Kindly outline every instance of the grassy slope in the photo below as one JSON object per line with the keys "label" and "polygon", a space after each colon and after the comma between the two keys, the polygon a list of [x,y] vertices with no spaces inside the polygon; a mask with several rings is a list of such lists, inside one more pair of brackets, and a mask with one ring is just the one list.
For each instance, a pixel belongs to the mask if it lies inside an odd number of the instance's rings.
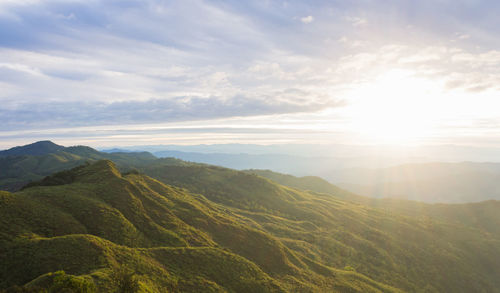
{"label": "grassy slope", "polygon": [[[301,291],[338,288],[374,288],[381,285],[365,279],[361,275],[333,269],[342,268],[354,269],[372,279],[410,291],[426,288],[430,290],[463,292],[483,290],[495,292],[499,286],[499,231],[498,202],[493,202],[463,205],[430,205],[408,201],[367,199],[342,190],[316,177],[297,178],[276,173],[260,174],[278,182],[295,188],[311,190],[306,192],[282,186],[254,175],[223,168],[185,162],[173,159],[154,159],[146,153],[131,158],[129,154],[113,154],[123,170],[133,165],[147,174],[165,183],[185,188],[206,197],[194,195],[182,189],[164,185],[147,177],[136,175],[121,176],[119,172],[101,174],[103,167],[87,168],[88,174],[79,174],[77,181],[67,185],[29,188],[13,195],[6,193],[2,195],[2,204],[13,204],[2,210],[0,240],[2,244],[11,243],[14,234],[18,239],[59,236],[71,234],[91,234],[126,247],[150,249],[167,245],[171,247],[221,247],[246,258],[279,283],[282,288]],[[62,159],[72,163],[101,159],[103,154],[87,147],[75,147],[56,154],[23,157],[19,175],[25,172],[65,169],[74,165],[62,166],[56,162]],[[149,284],[156,283],[157,279],[143,281]],[[55,156],[57,161],[53,164],[49,159]],[[68,225],[58,225],[62,221]]]}
{"label": "grassy slope", "polygon": [[252,170],[245,170],[242,172],[258,175],[271,180],[282,185],[291,187],[303,190],[308,190],[316,192],[324,193],[337,194],[344,192],[343,190],[336,186],[319,177],[314,176],[310,176],[298,177],[290,175],[274,172],[269,170],[250,169]]}
{"label": "grassy slope", "polygon": [[111,268],[119,264],[131,265],[139,276],[143,290],[193,292],[280,292],[285,290],[303,292],[331,291],[390,292],[395,290],[358,274],[334,269],[297,255],[277,238],[268,233],[255,221],[236,212],[231,208],[216,204],[199,195],[193,195],[183,189],[165,185],[148,177],[134,174],[122,176],[110,161],[102,161],[83,168],[76,168],[72,183],[55,186],[35,186],[16,193],[0,192],[0,264],[0,288],[24,284],[48,273],[63,269],[69,274],[91,277],[101,291],[110,290],[108,278]]}
{"label": "grassy slope", "polygon": [[[0,190],[17,191],[30,182],[39,180],[52,173],[72,168],[80,165],[86,162],[94,162],[98,160],[109,159],[116,163],[122,171],[128,170],[136,166],[142,166],[156,160],[156,157],[147,152],[127,153],[111,153],[111,154],[99,152],[89,147],[83,146],[65,147],[54,145],[58,147],[47,150],[43,149],[41,150],[28,148],[26,152],[13,152],[18,155],[0,156]],[[41,151],[49,151],[52,150],[54,152],[44,153]],[[31,152],[37,154],[32,156]],[[12,152],[7,152],[7,154],[11,154]]]}
{"label": "grassy slope", "polygon": [[423,205],[405,201],[401,209],[389,201],[375,201],[358,196],[345,200],[351,193],[339,191],[338,196],[300,191],[275,184],[258,176],[218,167],[199,166],[154,166],[143,169],[145,173],[166,183],[184,187],[193,192],[202,193],[209,199],[233,208],[234,212],[253,220],[260,228],[278,238],[304,262],[311,260],[323,265],[340,268],[351,267],[375,280],[410,291],[417,291],[424,288],[431,291],[474,292],[484,290],[495,293],[500,287],[500,281],[497,277],[500,273],[500,248],[499,235],[487,230],[458,221],[460,213],[453,217],[430,217],[433,212],[421,216],[417,211]]}
{"label": "grassy slope", "polygon": [[297,177],[265,170],[248,170],[244,172],[258,175],[272,180],[283,185],[305,190],[333,195],[338,198],[384,210],[391,213],[397,213],[413,217],[424,219],[429,218],[455,225],[460,225],[490,233],[500,236],[500,201],[491,200],[477,203],[459,204],[429,204],[420,202],[396,199],[377,199],[360,196],[341,189],[334,185],[318,177]]}

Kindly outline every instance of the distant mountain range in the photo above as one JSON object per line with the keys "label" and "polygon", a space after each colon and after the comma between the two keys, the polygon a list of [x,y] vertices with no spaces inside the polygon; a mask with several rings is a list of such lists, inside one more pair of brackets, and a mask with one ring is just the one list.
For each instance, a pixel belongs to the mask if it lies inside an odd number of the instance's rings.
{"label": "distant mountain range", "polygon": [[[99,159],[109,155],[86,147],[53,147],[55,152],[40,154],[34,144],[1,158],[21,163],[26,173],[39,174],[78,162],[82,164],[33,181],[15,194],[0,190],[0,289],[59,292],[113,292],[118,281],[136,281],[139,292],[449,292],[500,292],[500,201],[455,205],[434,205],[405,200],[368,198],[348,192],[317,177],[299,177],[261,170],[239,171],[221,167],[169,158],[156,158],[148,153],[115,153],[113,159]],[[1,164],[2,172],[9,173],[10,167]],[[131,278],[118,272],[131,271]],[[16,179],[13,173],[9,178],[13,183]]]}
{"label": "distant mountain range", "polygon": [[114,147],[122,150],[137,151],[147,151],[154,154],[158,152],[167,151],[180,151],[186,153],[219,154],[240,154],[263,155],[275,154],[286,155],[297,157],[324,157],[346,159],[353,159],[360,158],[359,163],[367,162],[372,165],[359,165],[350,167],[368,167],[375,168],[387,167],[391,165],[378,165],[375,163],[385,164],[389,163],[393,165],[407,163],[442,162],[459,162],[464,161],[487,162],[500,162],[500,150],[495,147],[482,147],[453,145],[405,146],[357,145],[329,144],[293,144],[273,144],[269,145],[253,144],[210,144],[188,145],[153,145],[119,146]]}
{"label": "distant mountain range", "polygon": [[158,151],[153,154],[146,152],[136,152],[126,149],[109,149],[106,153],[84,146],[64,147],[48,141],[42,141],[33,144],[17,147],[0,152],[0,189],[14,191],[31,181],[38,180],[54,172],[74,167],[85,162],[106,159],[113,160],[121,170],[126,170],[157,159],[157,157],[176,158],[186,161],[217,165],[240,170],[249,169],[266,169],[298,176],[316,175],[355,193],[378,198],[387,197],[406,199],[435,203],[455,203],[476,202],[492,199],[500,199],[500,163],[477,163],[473,162],[451,163],[412,163],[380,168],[352,167],[361,165],[366,166],[372,164],[381,166],[390,165],[392,162],[385,162],[379,157],[377,162],[364,161],[360,158],[303,157],[292,155],[268,154],[238,154],[202,153],[171,151]]}
{"label": "distant mountain range", "polygon": [[240,170],[249,169],[266,169],[298,176],[319,176],[345,189],[371,197],[393,197],[435,203],[455,203],[476,202],[492,199],[500,199],[500,163],[477,163],[473,162],[447,163],[436,162],[432,163],[413,163],[401,164],[401,159],[394,159],[362,157],[352,158],[316,157],[308,157],[282,154],[206,153],[186,152],[169,150],[153,152],[156,157],[173,157],[188,161],[217,165]]}
{"label": "distant mountain range", "polygon": [[[307,156],[294,154],[264,153],[255,154],[249,153],[225,153],[189,152],[173,150],[161,150],[151,152],[156,156],[161,158],[172,157],[188,161],[217,165],[240,170],[247,169],[270,169],[279,172],[289,173],[297,176],[314,175],[322,176],[330,173],[335,170],[358,167],[387,167],[402,163],[402,158],[362,157],[336,157],[312,155]],[[117,152],[132,152],[128,149],[118,148],[102,150],[105,152],[112,153]],[[409,161],[422,161],[418,158],[414,158]]]}
{"label": "distant mountain range", "polygon": [[408,199],[430,202],[453,203],[475,202],[492,199],[500,199],[500,163],[484,163],[464,162],[462,163],[441,163],[407,164],[387,168],[371,169],[363,168],[347,169],[331,173],[327,178],[341,186],[356,193],[374,197],[388,197]]}

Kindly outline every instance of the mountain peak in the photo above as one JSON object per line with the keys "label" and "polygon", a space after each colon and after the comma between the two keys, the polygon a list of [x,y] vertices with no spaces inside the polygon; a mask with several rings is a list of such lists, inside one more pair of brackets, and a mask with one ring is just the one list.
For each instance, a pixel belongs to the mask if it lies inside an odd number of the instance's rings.
{"label": "mountain peak", "polygon": [[19,146],[8,149],[9,150],[0,151],[0,156],[9,156],[32,155],[43,155],[58,152],[65,149],[65,147],[54,143],[48,140],[43,140],[45,141],[40,141],[22,146]]}
{"label": "mountain peak", "polygon": [[70,184],[76,181],[91,183],[100,182],[107,179],[121,177],[121,174],[114,163],[108,160],[101,160],[91,164],[87,163],[68,170],[64,170],[48,176],[39,181],[29,183],[23,189],[36,186],[49,186]]}
{"label": "mountain peak", "polygon": [[32,147],[64,147],[59,145],[58,145],[53,142],[49,140],[41,140],[43,141],[38,141],[33,143],[22,146],[19,146],[19,148]]}
{"label": "mountain peak", "polygon": [[100,160],[85,167],[79,172],[82,179],[85,178],[84,181],[91,182],[96,182],[104,180],[106,178],[112,178],[121,177],[121,174],[116,165],[112,161],[108,160]]}

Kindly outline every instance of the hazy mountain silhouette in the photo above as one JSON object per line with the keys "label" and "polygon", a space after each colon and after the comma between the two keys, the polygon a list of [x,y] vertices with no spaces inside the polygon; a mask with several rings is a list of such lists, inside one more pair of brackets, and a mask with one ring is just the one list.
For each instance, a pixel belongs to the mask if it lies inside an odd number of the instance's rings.
{"label": "hazy mountain silhouette", "polygon": [[56,144],[50,141],[39,141],[34,143],[22,146],[18,146],[4,151],[0,151],[0,156],[9,156],[30,155],[43,155],[51,153],[55,153],[65,149],[65,147]]}

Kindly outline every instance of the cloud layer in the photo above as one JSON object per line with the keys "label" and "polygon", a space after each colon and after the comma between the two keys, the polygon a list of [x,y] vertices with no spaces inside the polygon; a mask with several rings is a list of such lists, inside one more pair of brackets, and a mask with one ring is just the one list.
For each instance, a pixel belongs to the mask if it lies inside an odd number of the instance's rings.
{"label": "cloud layer", "polygon": [[[500,11],[499,1],[399,1],[203,1],[199,0],[171,1],[26,0],[22,1],[0,1],[0,113],[3,122],[0,131],[146,123],[159,123],[239,117],[268,116],[269,123],[276,123],[276,115],[310,113],[309,119],[324,119],[324,113],[334,113],[331,121],[355,119],[355,104],[378,97],[358,97],[353,94],[360,85],[370,84],[389,71],[405,71],[413,78],[432,80],[444,97],[433,104],[442,107],[458,95],[464,103],[453,119],[463,117],[469,103],[481,111],[474,119],[492,119],[491,100],[500,90],[500,24],[497,16]],[[478,106],[478,93],[483,98],[483,108]]]}
{"label": "cloud layer", "polygon": [[186,121],[193,121],[240,116],[271,115],[287,113],[314,112],[327,108],[341,106],[343,102],[325,101],[304,101],[299,98],[308,94],[295,90],[290,90],[286,92],[278,92],[271,96],[260,96],[256,98],[241,96],[231,97],[227,99],[216,97],[177,97],[169,99],[153,99],[142,101],[131,100],[108,103],[98,102],[37,102],[26,104],[19,104],[15,108],[6,110],[0,109],[2,120],[1,130],[5,131],[19,129],[43,129],[63,126],[67,127],[101,125],[119,125],[141,123]]}

